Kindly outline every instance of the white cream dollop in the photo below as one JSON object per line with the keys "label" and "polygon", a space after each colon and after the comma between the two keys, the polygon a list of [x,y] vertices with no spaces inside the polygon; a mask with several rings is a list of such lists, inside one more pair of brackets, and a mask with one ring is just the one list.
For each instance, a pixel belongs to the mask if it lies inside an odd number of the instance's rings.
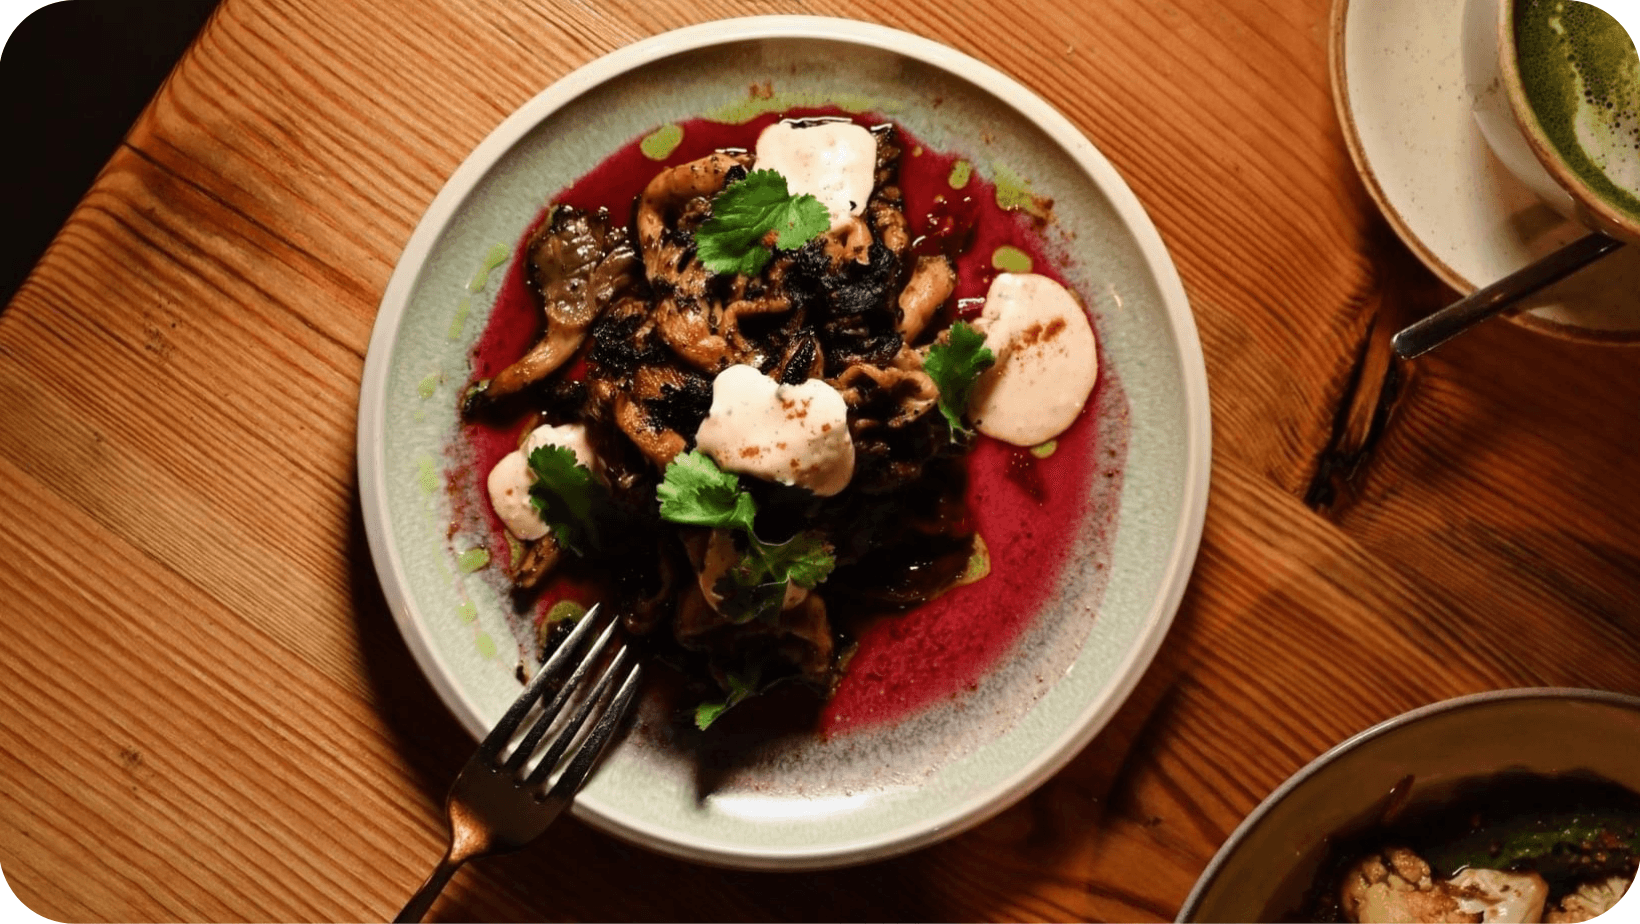
{"label": "white cream dollop", "polygon": [[759,136],[755,150],[755,169],[772,169],[784,176],[790,195],[812,195],[826,206],[831,216],[831,228],[836,230],[864,211],[874,185],[876,158],[876,139],[867,128],[847,121],[825,121],[802,123],[783,121],[767,126]]}
{"label": "white cream dollop", "polygon": [[841,395],[823,380],[811,379],[799,385],[781,385],[749,365],[734,365],[720,372],[714,380],[712,404],[696,435],[697,448],[712,458],[721,469],[807,489],[819,496],[832,496],[844,490],[853,474],[855,453],[846,418],[847,406]]}
{"label": "white cream dollop", "polygon": [[573,451],[579,464],[593,470],[595,457],[583,425],[572,424],[559,426],[541,426],[531,432],[520,449],[509,453],[500,460],[488,475],[487,486],[493,508],[509,533],[521,540],[535,540],[547,535],[550,530],[530,500],[530,487],[536,479],[528,463],[529,454],[544,446],[559,446]]}
{"label": "white cream dollop", "polygon": [[979,377],[968,406],[968,416],[978,431],[1017,446],[1036,446],[1056,437],[1074,422],[1090,395],[1097,378],[1098,367],[1094,333],[1085,311],[1070,293],[1052,279],[1038,274],[999,273],[989,288],[984,309],[975,326],[986,335],[986,346],[996,355],[996,362]]}

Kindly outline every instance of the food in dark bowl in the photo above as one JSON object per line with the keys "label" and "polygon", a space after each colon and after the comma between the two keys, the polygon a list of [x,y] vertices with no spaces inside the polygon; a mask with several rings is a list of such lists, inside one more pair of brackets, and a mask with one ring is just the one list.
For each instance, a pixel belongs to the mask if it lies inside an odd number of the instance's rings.
{"label": "food in dark bowl", "polygon": [[[660,166],[623,151],[549,205],[517,253],[530,324],[481,342],[461,411],[479,463],[458,476],[483,479],[516,611],[530,617],[533,646],[520,669],[545,653],[593,598],[619,614],[626,632],[687,679],[694,723],[703,728],[749,697],[790,681],[827,697],[848,669],[858,627],[922,605],[986,576],[990,558],[969,503],[970,458],[984,441],[1010,448],[1010,477],[1042,504],[1040,462],[1056,452],[1056,439],[1082,424],[1099,378],[1098,348],[1084,304],[1028,246],[977,247],[988,221],[1026,229],[1042,216],[990,204],[1000,196],[964,196],[951,161],[941,162],[943,193],[909,204],[903,167],[908,158],[935,158],[890,121],[811,113],[737,128],[740,143]],[[712,135],[735,127],[695,124],[688,130]]]}
{"label": "food in dark bowl", "polygon": [[1589,920],[1610,909],[1631,885],[1640,864],[1640,795],[1616,783],[1586,774],[1547,775],[1509,772],[1465,781],[1436,794],[1420,793],[1413,777],[1388,795],[1383,812],[1361,831],[1336,838],[1328,861],[1294,920],[1326,922],[1572,922]]}
{"label": "food in dark bowl", "polygon": [[1640,848],[1640,698],[1602,691],[1548,688],[1495,691],[1435,703],[1380,723],[1331,748],[1284,782],[1236,828],[1204,871],[1179,913],[1180,921],[1427,921],[1584,920],[1620,899],[1634,879]]}

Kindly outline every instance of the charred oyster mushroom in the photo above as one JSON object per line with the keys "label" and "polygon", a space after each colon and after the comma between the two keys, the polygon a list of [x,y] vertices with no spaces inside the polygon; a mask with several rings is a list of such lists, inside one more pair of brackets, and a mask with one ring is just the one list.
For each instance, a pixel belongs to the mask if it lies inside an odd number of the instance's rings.
{"label": "charred oyster mushroom", "polygon": [[869,249],[874,240],[871,228],[863,218],[852,217],[839,227],[830,231],[821,238],[825,252],[834,265],[839,265],[849,262],[864,263],[869,261]]}
{"label": "charred oyster mushroom", "polygon": [[783,610],[777,619],[734,623],[711,607],[697,584],[691,583],[682,593],[674,623],[674,639],[684,648],[706,654],[715,677],[726,692],[730,689],[724,673],[750,661],[766,661],[777,671],[784,667],[786,676],[794,675],[822,689],[828,689],[833,678],[835,646],[824,602],[818,594],[808,594],[795,606]]}
{"label": "charred oyster mushroom", "polygon": [[673,296],[662,301],[657,310],[657,328],[668,345],[681,359],[698,369],[708,372],[715,372],[734,364],[731,347],[728,341],[718,332],[722,325],[722,312],[705,299],[685,296]]}
{"label": "charred oyster mushroom", "polygon": [[860,411],[862,415],[850,424],[858,423],[867,428],[876,425],[902,427],[920,418],[937,406],[939,391],[932,378],[920,368],[882,367],[861,363],[850,366],[832,382],[851,409]]}
{"label": "charred oyster mushroom", "polygon": [[805,330],[799,332],[788,340],[785,351],[771,376],[782,384],[795,385],[811,379],[820,377],[824,366],[824,357],[817,338],[812,331]]}
{"label": "charred oyster mushroom", "polygon": [[951,445],[949,429],[942,415],[923,415],[912,425],[897,429],[880,426],[850,426],[856,452],[856,474],[852,486],[863,493],[877,495],[887,494],[913,483],[923,477],[926,467]]}
{"label": "charred oyster mushroom", "polygon": [[636,280],[637,257],[623,227],[612,224],[607,210],[590,213],[559,205],[525,245],[530,287],[539,299],[546,327],[541,338],[525,355],[467,394],[462,411],[471,416],[543,379],[558,369],[580,349],[588,330],[602,311],[633,286]]}
{"label": "charred oyster mushroom", "polygon": [[915,342],[938,312],[950,298],[955,289],[956,279],[955,271],[948,258],[942,255],[918,257],[905,287],[901,292],[897,301],[899,312],[897,329],[906,344]]}
{"label": "charred oyster mushroom", "polygon": [[[737,625],[722,620],[709,625],[703,621],[690,636],[692,643],[679,642],[709,655],[714,675],[726,693],[730,688],[723,675],[726,671],[750,662],[764,662],[777,676],[764,675],[765,684],[781,676],[795,676],[821,689],[829,689],[833,678],[835,646],[822,597],[810,594],[799,605],[783,611],[774,622],[759,620]],[[691,596],[698,603],[693,610],[715,613],[697,592]]]}
{"label": "charred oyster mushroom", "polygon": [[788,283],[787,275],[793,261],[789,255],[771,261],[758,277],[736,276],[721,317],[720,326],[731,348],[726,358],[733,361],[728,364],[746,364],[762,368],[783,351],[785,341],[791,335],[766,322],[759,326],[768,332],[762,337],[750,330],[752,320],[779,323],[777,316],[787,315],[797,306],[801,296],[793,292]]}
{"label": "charred oyster mushroom", "polygon": [[805,291],[806,321],[814,327],[826,356],[826,374],[833,377],[854,363],[886,365],[903,345],[893,304],[899,293],[899,262],[888,248],[873,240],[866,262],[845,261],[835,270],[822,247],[811,244],[797,251],[790,271],[793,287]]}
{"label": "charred oyster mushroom", "polygon": [[832,382],[849,406],[849,428],[856,447],[856,486],[869,493],[880,493],[900,487],[921,477],[925,465],[949,443],[949,430],[942,416],[932,412],[938,405],[938,387],[922,368],[916,353],[902,348],[887,367],[861,363],[849,367]]}
{"label": "charred oyster mushroom", "polygon": [[874,179],[874,189],[878,195],[883,195],[885,191],[893,190],[893,198],[898,201],[898,188],[894,185],[897,179],[899,159],[902,153],[894,126],[885,122],[869,128],[876,140],[876,155]]}
{"label": "charred oyster mushroom", "polygon": [[512,574],[515,590],[530,591],[536,589],[544,578],[551,574],[556,567],[561,556],[561,548],[552,535],[550,534],[539,539],[525,543],[523,552],[514,567]]}
{"label": "charred oyster mushroom", "polygon": [[708,272],[694,258],[693,231],[710,214],[710,200],[726,185],[734,171],[744,172],[751,162],[751,156],[743,152],[721,151],[660,172],[647,184],[638,201],[635,222],[646,275],[660,295],[679,293],[698,296],[703,293]]}
{"label": "charred oyster mushroom", "polygon": [[908,224],[900,205],[897,188],[892,199],[879,195],[868,204],[865,218],[872,235],[900,261],[904,260],[912,244]]}
{"label": "charred oyster mushroom", "polygon": [[[732,365],[743,364],[764,367],[785,348],[783,342],[788,337],[778,316],[787,315],[800,305],[803,294],[792,289],[787,275],[794,260],[787,254],[772,260],[758,276],[720,276],[706,296],[679,295],[662,301],[655,315],[661,337],[679,358],[701,371],[714,374]],[[747,322],[756,322],[761,334],[749,329],[754,325]]]}
{"label": "charred oyster mushroom", "polygon": [[700,262],[695,251],[694,233],[711,212],[711,199],[732,180],[744,175],[751,156],[735,152],[716,152],[706,157],[661,172],[649,183],[639,201],[636,223],[648,281],[659,299],[654,318],[661,338],[681,360],[709,374],[737,363],[761,364],[767,357],[740,332],[740,316],[786,312],[793,306],[783,284],[781,263],[765,271],[760,278],[715,275]]}
{"label": "charred oyster mushroom", "polygon": [[962,581],[976,552],[976,531],[967,506],[967,475],[958,458],[938,455],[920,467],[918,480],[901,488],[888,516],[878,516],[874,507],[882,503],[872,496],[862,496],[853,502],[855,510],[839,510],[831,515],[843,522],[838,532],[871,532],[870,546],[856,545],[840,539],[837,551],[838,568],[827,585],[835,585],[828,595],[836,601],[861,600],[872,610],[902,609],[921,604],[938,597]]}
{"label": "charred oyster mushroom", "polygon": [[619,428],[658,469],[663,470],[678,454],[687,450],[692,443],[693,435],[710,409],[712,392],[710,380],[693,371],[668,363],[641,366],[633,377],[630,391],[619,393],[614,400],[614,417]]}
{"label": "charred oyster mushroom", "polygon": [[623,629],[635,636],[649,635],[673,611],[678,585],[680,568],[675,560],[675,555],[666,547],[673,544],[663,541],[657,555],[657,571],[658,585],[652,593],[637,598],[622,618]]}
{"label": "charred oyster mushroom", "polygon": [[833,666],[834,641],[824,600],[819,594],[810,593],[803,598],[801,603],[783,610],[774,631],[778,639],[777,650],[782,660],[794,666],[803,680],[823,687],[828,684]]}

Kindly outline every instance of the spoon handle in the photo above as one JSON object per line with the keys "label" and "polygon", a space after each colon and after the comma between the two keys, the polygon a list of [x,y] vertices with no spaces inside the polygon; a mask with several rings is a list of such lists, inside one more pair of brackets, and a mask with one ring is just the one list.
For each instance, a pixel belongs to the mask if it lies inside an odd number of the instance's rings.
{"label": "spoon handle", "polygon": [[1596,231],[1570,243],[1539,260],[1435,312],[1395,334],[1392,340],[1392,348],[1403,360],[1417,357],[1528,296],[1556,282],[1622,246],[1622,242]]}

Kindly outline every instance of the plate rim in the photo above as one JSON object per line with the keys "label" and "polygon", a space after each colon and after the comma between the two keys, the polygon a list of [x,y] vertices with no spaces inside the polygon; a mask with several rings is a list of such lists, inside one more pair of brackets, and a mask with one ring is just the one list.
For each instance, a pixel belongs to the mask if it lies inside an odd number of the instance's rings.
{"label": "plate rim", "polygon": [[967,81],[1016,110],[1054,140],[1102,192],[1133,239],[1161,299],[1179,361],[1185,459],[1180,507],[1168,560],[1136,644],[1118,661],[1114,678],[1065,729],[1018,771],[975,793],[949,811],[858,842],[794,848],[739,848],[699,838],[680,840],[642,822],[576,800],[573,813],[594,826],[659,853],[706,864],[739,869],[814,870],[851,865],[901,854],[952,836],[992,818],[1063,768],[1105,727],[1143,677],[1171,626],[1194,568],[1203,533],[1211,466],[1211,418],[1205,362],[1189,301],[1170,251],[1136,195],[1111,163],[1073,123],[1027,87],[988,64],[931,39],[886,26],[838,17],[772,14],[710,21],[650,36],[582,64],[522,104],[493,129],[452,172],[415,227],[384,290],[368,345],[360,388],[357,441],[359,495],[372,562],[393,618],[417,665],[448,710],[477,739],[488,730],[475,705],[458,689],[408,595],[390,518],[385,471],[386,382],[396,333],[435,241],[493,164],[534,126],[581,95],[626,72],[664,58],[717,45],[758,40],[820,40],[862,45],[919,61]]}

